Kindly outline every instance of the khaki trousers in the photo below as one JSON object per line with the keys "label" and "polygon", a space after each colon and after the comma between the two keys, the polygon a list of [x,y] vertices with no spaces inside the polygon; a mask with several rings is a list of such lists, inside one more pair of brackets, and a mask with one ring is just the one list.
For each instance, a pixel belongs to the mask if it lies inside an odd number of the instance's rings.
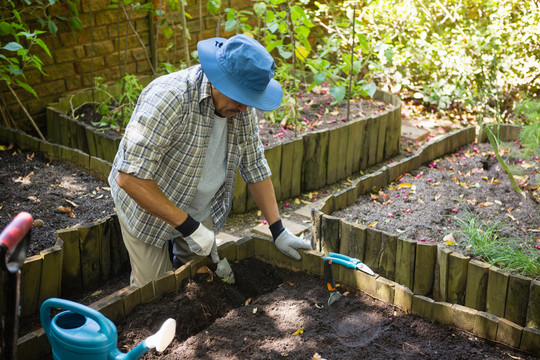
{"label": "khaki trousers", "polygon": [[172,264],[169,257],[167,242],[160,248],[145,243],[131,234],[123,220],[118,216],[124,243],[129,254],[131,267],[130,284],[133,286],[143,286],[165,272],[173,270]]}
{"label": "khaki trousers", "polygon": [[[153,280],[163,273],[173,270],[167,243],[165,242],[161,248],[147,244],[136,237],[132,235],[124,221],[118,216],[124,243],[129,255],[131,267],[130,284],[133,286],[142,286]],[[187,244],[181,236],[174,239],[173,252],[184,264],[198,256],[191,252]],[[214,230],[211,218],[210,216],[202,222],[209,229]]]}

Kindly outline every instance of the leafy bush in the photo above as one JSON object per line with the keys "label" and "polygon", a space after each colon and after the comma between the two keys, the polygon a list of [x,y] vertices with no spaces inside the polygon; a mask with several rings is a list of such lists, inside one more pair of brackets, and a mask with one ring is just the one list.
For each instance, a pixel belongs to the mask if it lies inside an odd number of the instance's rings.
{"label": "leafy bush", "polygon": [[475,97],[480,90],[474,77],[484,76],[485,66],[496,57],[498,65],[496,75],[492,85],[498,88],[499,97],[493,100],[504,101],[504,95],[520,92],[537,92],[540,87],[540,59],[535,55],[540,34],[538,26],[540,19],[540,10],[537,2],[527,2],[515,0],[496,1],[492,0],[477,1],[467,0],[463,1],[451,0],[413,2],[400,0],[396,1],[363,2],[361,18],[366,25],[370,38],[385,42],[394,53],[393,62],[384,62],[384,58],[379,55],[384,67],[383,71],[376,70],[382,86],[394,92],[404,89],[411,92],[418,98],[444,109],[454,104],[463,104],[462,99]]}
{"label": "leafy bush", "polygon": [[111,128],[117,130],[126,126],[132,114],[139,96],[144,87],[138,81],[136,75],[127,74],[123,79],[117,82],[117,86],[122,86],[121,96],[117,99],[108,92],[108,85],[103,83],[103,78],[99,77],[95,77],[95,86],[97,90],[108,94],[107,100],[96,103],[94,106],[96,112],[102,115],[100,122],[92,122],[92,125],[102,128]]}
{"label": "leafy bush", "polygon": [[81,22],[78,16],[78,11],[74,1],[64,0],[69,10],[69,17],[56,17],[49,15],[47,8],[61,2],[57,0],[51,0],[37,4],[27,1],[22,5],[12,0],[5,0],[0,3],[0,12],[2,16],[0,22],[0,79],[10,86],[14,84],[22,88],[37,97],[38,96],[32,87],[27,83],[25,73],[30,69],[36,69],[42,73],[43,55],[52,57],[48,48],[41,38],[45,34],[49,33],[56,35],[58,28],[55,22],[60,21],[66,22],[74,29],[82,29]]}
{"label": "leafy bush", "polygon": [[526,155],[533,154],[540,156],[540,100],[536,99],[533,100],[525,99],[516,106],[515,112],[518,116],[522,116],[524,119],[524,123],[520,135],[520,142],[523,144]]}

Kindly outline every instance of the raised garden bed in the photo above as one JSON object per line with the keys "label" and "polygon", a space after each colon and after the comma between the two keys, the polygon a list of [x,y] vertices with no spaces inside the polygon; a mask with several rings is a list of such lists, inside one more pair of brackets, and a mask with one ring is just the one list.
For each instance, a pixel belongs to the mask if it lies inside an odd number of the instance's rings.
{"label": "raised garden bed", "polygon": [[[348,225],[318,213],[313,222],[313,242],[322,251],[338,251],[359,257],[365,256],[366,262],[371,261],[366,249],[374,250],[379,256],[376,268],[382,276],[365,278],[362,273],[349,274],[341,269],[335,270],[337,280],[387,302],[391,303],[407,312],[472,331],[478,318],[478,335],[527,351],[538,353],[538,338],[540,331],[531,326],[523,327],[504,318],[465,306],[444,301],[439,301],[414,293],[414,282],[409,284],[413,290],[400,283],[422,276],[424,282],[437,276],[425,271],[435,260],[429,257],[425,261],[416,255],[424,252],[433,255],[433,248],[423,244],[367,229],[358,230],[356,226],[349,226],[360,234],[356,242],[347,230]],[[409,166],[430,162],[446,153],[473,141],[474,129],[466,129],[459,133],[449,135],[438,141],[423,147],[419,153],[401,161],[390,164],[375,172],[360,179],[349,188],[331,197],[322,208],[324,212],[330,213],[349,200],[354,200],[360,190],[367,191],[373,186],[384,186],[389,179],[409,171]],[[188,269],[169,274],[142,288],[127,288],[92,305],[114,321],[126,316],[137,304],[152,301],[168,292],[177,290],[185,278],[195,276],[195,270],[202,264],[191,264]],[[249,245],[249,241],[236,244],[231,248],[221,248],[222,255],[230,259],[242,259],[255,254],[263,261],[291,269],[305,271],[311,274],[322,275],[322,253],[306,254],[303,262],[297,263],[279,253],[270,242],[253,239],[259,245]],[[478,278],[484,282],[493,273],[492,279],[498,279],[499,271],[490,268],[486,271],[485,267],[451,253],[440,252],[436,249],[436,253],[445,263],[435,268],[448,279],[455,278],[463,288],[463,269],[476,265]],[[19,338],[20,349],[43,349],[38,354],[46,354],[48,345],[43,333],[38,330]],[[527,307],[533,311],[526,317],[535,319],[540,291],[538,281],[531,281]],[[396,252],[392,252],[393,245],[381,252],[383,244],[395,244]],[[362,256],[357,253],[363,240],[365,245]],[[503,285],[506,280],[521,284],[502,274]],[[317,261],[305,261],[308,256],[315,256]],[[96,279],[95,272],[83,276]],[[98,265],[86,269],[101,269]],[[392,265],[396,282],[392,280]],[[100,261],[95,257],[94,265]],[[47,144],[53,148],[59,145]],[[29,262],[25,266],[35,266]],[[475,274],[474,269],[467,274]],[[342,234],[336,239],[335,234]],[[472,325],[470,319],[475,319]]]}
{"label": "raised garden bed", "polygon": [[[311,358],[318,355],[324,358],[413,358],[421,355],[445,359],[466,358],[500,358],[507,354],[525,359],[533,359],[529,355],[516,352],[504,346],[495,346],[478,338],[486,338],[504,343],[505,336],[514,336],[513,327],[504,330],[502,326],[492,327],[501,320],[481,312],[473,312],[462,306],[450,306],[440,311],[426,311],[427,303],[436,306],[402,286],[380,276],[372,277],[358,271],[333,265],[334,279],[341,284],[340,291],[345,295],[331,306],[327,305],[329,294],[322,277],[323,270],[322,253],[311,251],[302,252],[302,261],[297,262],[280,253],[268,239],[254,238],[220,247],[220,254],[231,260],[238,277],[238,284],[234,286],[225,284],[197,270],[210,265],[206,259],[190,262],[176,271],[167,274],[142,288],[125,288],[110,297],[92,305],[117,324],[120,336],[119,347],[124,351],[133,347],[156,330],[167,317],[177,318],[177,337],[163,355],[150,351],[143,359],[186,359],[214,357],[219,358],[248,358],[259,359],[272,357]],[[50,358],[50,347],[43,331],[36,331],[20,340],[19,355],[28,360]],[[539,350],[535,342],[535,333],[527,329],[520,331],[521,349],[534,353]],[[420,319],[415,314],[450,326],[454,329]]]}
{"label": "raised garden bed", "polygon": [[[315,190],[338,181],[399,154],[400,150],[401,124],[401,102],[399,97],[379,90],[375,94],[373,100],[363,100],[353,101],[350,113],[351,120],[344,123],[347,105],[344,101],[339,107],[330,107],[330,98],[318,97],[316,102],[314,97],[303,97],[305,115],[312,120],[296,137],[294,130],[286,130],[262,120],[260,125],[262,140],[266,144],[265,155],[273,174],[272,178],[277,200],[282,200],[297,196],[303,192]],[[101,176],[105,178],[110,170],[110,164],[114,159],[121,135],[96,129],[86,123],[68,116],[73,110],[92,99],[92,93],[88,91],[60,99],[58,103],[52,104],[47,108],[47,136],[50,141],[88,154],[92,158],[101,159],[108,165],[93,170],[102,172]],[[257,207],[250,195],[246,185],[238,174],[233,198],[232,213],[244,213]],[[79,154],[66,154],[71,162],[77,162]],[[88,161],[82,158],[84,167]]]}
{"label": "raised garden bed", "polygon": [[[515,330],[531,332],[540,344],[540,281],[524,276],[512,274],[480,261],[473,260],[468,256],[441,244],[442,239],[436,239],[438,243],[404,238],[397,232],[376,230],[368,225],[362,225],[329,215],[355,203],[358,196],[368,192],[373,188],[380,189],[421,165],[426,164],[447,153],[451,153],[474,140],[474,128],[469,128],[448,135],[436,141],[426,145],[415,155],[399,162],[390,164],[379,171],[362,177],[348,188],[328,198],[320,211],[314,212],[313,225],[314,238],[320,240],[315,245],[317,249],[323,252],[335,251],[363,259],[367,265],[386,278],[400,284],[420,298],[423,303],[425,315],[431,314],[435,317],[444,307],[462,306],[470,310],[471,314],[479,312],[498,317],[503,321],[497,324],[511,325]],[[510,127],[501,129],[501,139],[515,139],[515,128]],[[516,336],[511,345],[517,347],[522,339]]]}

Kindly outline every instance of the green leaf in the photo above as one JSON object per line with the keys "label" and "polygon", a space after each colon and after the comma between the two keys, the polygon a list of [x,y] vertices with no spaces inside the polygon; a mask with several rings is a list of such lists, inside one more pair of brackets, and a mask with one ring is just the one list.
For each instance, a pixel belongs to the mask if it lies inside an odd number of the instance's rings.
{"label": "green leaf", "polygon": [[229,32],[234,30],[236,26],[236,22],[237,23],[235,19],[229,19],[231,20],[227,20],[225,24],[225,32]]}
{"label": "green leaf", "polygon": [[21,44],[20,44],[16,42],[10,42],[3,47],[1,48],[10,51],[17,51],[24,48],[23,47]]}
{"label": "green leaf", "polygon": [[285,59],[290,59],[293,53],[292,52],[287,50],[284,46],[279,46],[278,48],[279,54]]}
{"label": "green leaf", "polygon": [[15,83],[25,90],[32,94],[33,95],[37,98],[38,96],[32,87],[26,83],[23,82],[18,79],[15,79]]}
{"label": "green leaf", "polygon": [[358,34],[357,37],[359,43],[364,53],[369,53],[370,50],[369,45],[369,44],[365,35],[363,34]]}
{"label": "green leaf", "polygon": [[52,59],[52,56],[47,46],[42,40],[38,38],[39,39],[35,39],[36,44],[38,44]]}
{"label": "green leaf", "polygon": [[314,75],[314,83],[318,84],[316,85],[321,85],[324,81],[326,78],[326,74],[325,72],[321,72]]}
{"label": "green leaf", "polygon": [[266,4],[263,2],[257,2],[259,3],[255,3],[253,6],[255,13],[259,16],[263,16],[266,11]]}
{"label": "green leaf", "polygon": [[10,72],[11,73],[16,76],[24,74],[23,73],[23,72],[18,66],[14,64],[10,64],[8,67]]}
{"label": "green leaf", "polygon": [[221,0],[210,0],[208,1],[207,2],[207,8],[210,13],[211,14],[215,16],[219,11],[221,7]]}
{"label": "green leaf", "polygon": [[377,90],[376,87],[375,83],[368,83],[362,85],[362,89],[372,98],[376,91]]}
{"label": "green leaf", "polygon": [[70,13],[75,15],[78,16],[79,14],[79,12],[76,3],[72,1],[67,1],[68,5],[70,9]]}
{"label": "green leaf", "polygon": [[77,17],[72,17],[69,19],[69,23],[72,29],[76,30],[80,30],[83,28],[82,25],[82,21]]}
{"label": "green leaf", "polygon": [[13,27],[9,23],[3,21],[3,22],[0,23],[0,36],[3,36],[11,34],[15,33]]}
{"label": "green leaf", "polygon": [[304,26],[295,26],[294,29],[295,33],[304,37],[305,38],[307,38],[308,37],[310,33],[310,29],[308,27]]}
{"label": "green leaf", "polygon": [[58,33],[58,28],[56,24],[51,20],[49,20],[48,24],[48,28],[51,34],[56,35],[57,31]]}
{"label": "green leaf", "polygon": [[338,104],[342,102],[345,97],[346,93],[345,87],[344,86],[341,86],[337,87],[332,87],[330,90],[330,94],[334,97],[335,101],[332,103],[337,104]]}
{"label": "green leaf", "polygon": [[163,33],[166,39],[170,39],[173,35],[174,33],[171,27],[169,26],[164,26],[163,28],[162,26]]}

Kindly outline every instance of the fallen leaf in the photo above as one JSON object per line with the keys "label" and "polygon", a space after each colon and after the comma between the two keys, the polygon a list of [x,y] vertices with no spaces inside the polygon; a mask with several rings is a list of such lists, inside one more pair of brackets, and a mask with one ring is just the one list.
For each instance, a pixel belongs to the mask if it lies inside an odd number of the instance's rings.
{"label": "fallen leaf", "polygon": [[70,217],[75,218],[75,214],[73,212],[71,208],[62,206],[58,206],[57,210],[58,209],[60,211],[66,212]]}
{"label": "fallen leaf", "polygon": [[371,223],[367,226],[369,227],[372,227],[376,225],[378,223],[376,221]]}
{"label": "fallen leaf", "polygon": [[492,202],[486,202],[482,203],[480,203],[477,205],[481,208],[494,206],[493,205],[495,204]]}
{"label": "fallen leaf", "polygon": [[79,205],[74,202],[70,200],[66,199],[64,199],[65,201],[74,207],[79,207],[77,206]]}
{"label": "fallen leaf", "polygon": [[403,188],[412,188],[413,185],[409,183],[401,183],[397,185],[398,187]]}
{"label": "fallen leaf", "polygon": [[257,216],[260,217],[262,215],[262,211],[258,210],[257,212]]}
{"label": "fallen leaf", "polygon": [[434,198],[435,201],[439,200],[441,198],[442,194],[441,193],[437,193]]}
{"label": "fallen leaf", "polygon": [[257,312],[257,308],[255,307],[252,311],[253,315],[254,314]]}
{"label": "fallen leaf", "polygon": [[303,334],[303,328],[298,329],[295,333],[292,334],[294,335],[298,335]]}
{"label": "fallen leaf", "polygon": [[297,197],[294,201],[296,205],[300,204],[300,201]]}
{"label": "fallen leaf", "polygon": [[31,183],[31,179],[34,175],[35,176],[34,172],[31,172],[24,177],[18,177],[18,178],[13,180],[14,182],[18,182],[27,185]]}
{"label": "fallen leaf", "polygon": [[252,301],[252,298],[248,298],[245,302],[245,306],[249,305]]}
{"label": "fallen leaf", "polygon": [[455,240],[455,239],[452,233],[449,234],[443,237],[443,242],[447,245],[454,246],[456,245]]}
{"label": "fallen leaf", "polygon": [[514,216],[510,214],[506,214],[506,216],[513,220],[515,222],[519,223],[519,222]]}

